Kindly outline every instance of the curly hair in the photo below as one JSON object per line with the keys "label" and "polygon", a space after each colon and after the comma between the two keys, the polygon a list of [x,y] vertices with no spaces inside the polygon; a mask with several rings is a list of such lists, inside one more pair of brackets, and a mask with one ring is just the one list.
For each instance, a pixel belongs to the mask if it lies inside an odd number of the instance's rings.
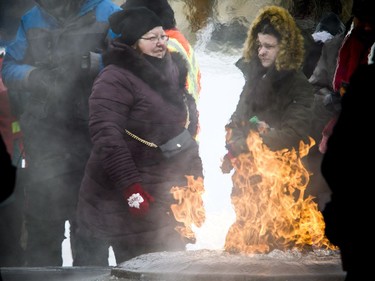
{"label": "curly hair", "polygon": [[278,38],[280,46],[280,50],[274,65],[278,71],[283,70],[296,70],[301,68],[304,60],[304,40],[301,31],[296,24],[294,19],[289,12],[289,11],[281,7],[272,5],[270,6],[266,6],[261,9],[249,28],[247,33],[247,37],[244,44],[243,55],[245,61],[249,61],[255,57],[257,57],[258,50],[257,41],[258,32],[265,32]]}

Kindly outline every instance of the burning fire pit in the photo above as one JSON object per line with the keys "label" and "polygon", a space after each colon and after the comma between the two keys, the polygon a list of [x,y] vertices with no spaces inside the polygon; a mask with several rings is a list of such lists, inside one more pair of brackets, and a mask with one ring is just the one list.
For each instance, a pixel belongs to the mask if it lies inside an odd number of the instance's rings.
{"label": "burning fire pit", "polygon": [[[231,199],[236,215],[236,220],[230,228],[227,234],[224,249],[228,252],[234,254],[266,254],[274,250],[288,251],[296,248],[301,251],[316,249],[337,250],[336,246],[332,245],[325,236],[324,230],[325,226],[322,214],[312,196],[305,196],[305,190],[309,182],[310,172],[305,168],[301,159],[307,155],[311,146],[315,145],[315,141],[310,138],[310,144],[301,143],[298,151],[285,149],[277,151],[272,151],[264,145],[258,133],[251,132],[246,140],[249,148],[249,153],[242,153],[232,161],[235,171],[232,176],[233,186]],[[176,230],[184,237],[194,241],[195,236],[191,226],[201,227],[205,220],[205,212],[201,196],[204,192],[203,179],[196,180],[191,177],[187,177],[188,183],[186,187],[173,187],[171,191],[178,203],[170,206],[177,221],[181,222],[185,226]]]}
{"label": "burning fire pit", "polygon": [[[233,187],[231,198],[236,214],[236,220],[227,233],[224,250],[206,250],[152,253],[139,256],[122,263],[111,270],[111,278],[126,281],[236,281],[278,280],[282,281],[314,280],[341,281],[345,279],[345,274],[342,270],[340,257],[338,249],[328,241],[324,234],[324,220],[312,196],[304,196],[310,175],[300,159],[307,155],[310,147],[316,143],[312,140],[310,144],[301,143],[299,151],[291,150],[271,151],[263,144],[258,134],[250,134],[247,141],[250,153],[240,155],[233,163],[236,172],[232,175]],[[185,226],[175,230],[183,236],[194,241],[195,237],[191,227],[194,223],[198,228],[205,222],[205,213],[201,196],[204,191],[202,179],[195,180],[189,176],[187,187],[174,187],[171,191],[178,203],[171,206],[175,219]]]}
{"label": "burning fire pit", "polygon": [[228,252],[237,253],[267,253],[275,249],[288,250],[295,248],[302,250],[312,247],[336,250],[335,246],[330,243],[324,234],[325,223],[317,205],[312,196],[305,196],[305,190],[309,182],[310,174],[303,164],[302,158],[308,154],[310,147],[316,143],[312,138],[310,144],[300,143],[299,151],[285,149],[277,151],[272,151],[264,145],[258,133],[250,133],[247,140],[247,144],[250,152],[242,154],[234,161],[235,171],[232,177],[234,187],[232,191],[231,199],[236,213],[236,221],[230,228],[226,238],[225,248]]}
{"label": "burning fire pit", "polygon": [[340,281],[344,280],[345,274],[341,268],[341,264],[339,255],[337,251],[325,250],[321,250],[304,253],[296,250],[286,251],[275,250],[267,254],[260,254],[244,255],[238,254],[234,255],[224,251],[208,250],[199,250],[195,251],[167,252],[161,252],[142,255],[122,263],[111,270],[111,276],[118,278],[117,280],[136,281],[140,280],[145,281],[238,281],[278,280],[283,281],[291,281],[302,280],[315,281],[319,280],[332,281]]}

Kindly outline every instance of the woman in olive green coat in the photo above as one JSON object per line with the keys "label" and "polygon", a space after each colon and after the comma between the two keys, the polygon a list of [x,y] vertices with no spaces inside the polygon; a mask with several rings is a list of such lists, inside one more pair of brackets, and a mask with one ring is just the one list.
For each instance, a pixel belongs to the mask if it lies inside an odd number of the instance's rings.
{"label": "woman in olive green coat", "polygon": [[298,149],[300,141],[309,142],[308,132],[311,116],[311,108],[313,100],[312,87],[301,70],[304,57],[303,37],[295,22],[287,10],[277,6],[266,6],[261,10],[249,29],[248,36],[244,45],[243,56],[237,61],[236,66],[244,73],[245,83],[237,107],[226,127],[231,133],[227,135],[226,146],[229,152],[224,159],[223,172],[231,171],[231,164],[227,170],[224,164],[230,164],[230,159],[248,151],[246,139],[252,129],[259,132],[264,143],[272,150],[289,149],[294,148]]}

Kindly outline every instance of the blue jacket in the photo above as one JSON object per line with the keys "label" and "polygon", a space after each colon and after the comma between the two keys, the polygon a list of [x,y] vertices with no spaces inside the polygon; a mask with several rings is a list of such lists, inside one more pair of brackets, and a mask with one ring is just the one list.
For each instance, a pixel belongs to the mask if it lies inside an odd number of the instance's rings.
{"label": "blue jacket", "polygon": [[[4,58],[2,74],[4,83],[7,87],[12,109],[19,118],[23,134],[26,154],[26,161],[31,172],[39,179],[78,170],[82,170],[90,149],[90,143],[87,125],[88,119],[88,99],[90,95],[93,81],[100,69],[101,61],[101,53],[105,51],[109,42],[115,35],[110,29],[108,21],[109,16],[121,8],[109,0],[72,0],[63,7],[69,9],[68,13],[60,13],[64,16],[57,19],[60,14],[56,13],[56,18],[44,8],[42,3],[49,3],[39,0],[35,6],[29,10],[22,16],[20,25],[15,38],[6,48],[6,54]],[[35,68],[42,68],[46,74],[53,73],[53,78],[48,80],[48,84],[40,82],[39,90],[32,86],[28,76]]]}

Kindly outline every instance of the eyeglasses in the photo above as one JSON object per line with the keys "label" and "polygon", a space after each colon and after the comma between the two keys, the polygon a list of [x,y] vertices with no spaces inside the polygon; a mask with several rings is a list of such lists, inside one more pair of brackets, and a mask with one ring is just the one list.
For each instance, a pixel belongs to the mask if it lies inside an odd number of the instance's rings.
{"label": "eyeglasses", "polygon": [[139,39],[147,40],[153,43],[157,43],[159,40],[165,42],[167,42],[169,40],[169,36],[167,35],[162,35],[159,37],[155,36],[144,38],[146,37],[142,37]]}

